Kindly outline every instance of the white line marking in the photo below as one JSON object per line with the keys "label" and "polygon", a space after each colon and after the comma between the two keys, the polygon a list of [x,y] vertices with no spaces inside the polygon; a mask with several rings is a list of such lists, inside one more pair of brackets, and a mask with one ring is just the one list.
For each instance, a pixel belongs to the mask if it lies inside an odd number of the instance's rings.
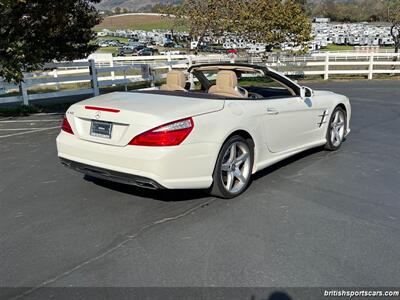
{"label": "white line marking", "polygon": [[43,129],[33,130],[25,132],[12,134],[0,136],[0,140],[1,138],[5,138],[9,137],[22,135],[26,134],[39,132],[49,130],[56,129],[60,129],[60,126],[56,126],[56,127],[45,128]]}
{"label": "white line marking", "polygon": [[33,114],[33,116],[46,116],[61,115],[65,115],[65,113],[35,113],[37,114]]}
{"label": "white line marking", "polygon": [[47,129],[49,128],[41,128],[34,127],[30,128],[14,128],[12,129],[0,128],[0,131],[16,131],[31,130]]}
{"label": "white line marking", "polygon": [[59,122],[62,120],[60,119],[55,119],[53,120],[14,120],[0,121],[0,123],[27,123],[29,122],[33,123],[38,122]]}

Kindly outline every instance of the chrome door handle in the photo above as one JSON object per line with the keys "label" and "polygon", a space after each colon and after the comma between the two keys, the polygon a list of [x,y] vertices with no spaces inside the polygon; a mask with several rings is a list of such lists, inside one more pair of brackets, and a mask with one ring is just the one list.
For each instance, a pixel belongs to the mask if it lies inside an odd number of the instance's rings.
{"label": "chrome door handle", "polygon": [[279,114],[279,111],[277,109],[273,108],[267,108],[267,114],[271,115],[275,115]]}

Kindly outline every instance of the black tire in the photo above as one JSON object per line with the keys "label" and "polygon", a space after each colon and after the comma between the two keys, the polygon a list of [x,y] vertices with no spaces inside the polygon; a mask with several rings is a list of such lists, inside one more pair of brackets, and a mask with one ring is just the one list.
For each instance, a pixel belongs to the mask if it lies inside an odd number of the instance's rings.
{"label": "black tire", "polygon": [[[227,140],[223,145],[218,156],[213,174],[213,183],[209,191],[209,193],[213,196],[226,199],[231,199],[243,193],[248,187],[251,181],[252,170],[254,158],[254,150],[253,141],[244,138],[238,135],[234,135]],[[235,144],[236,149],[235,153],[239,155],[238,159],[241,157],[245,157],[247,152],[248,155],[241,164],[236,158],[230,165],[229,171],[222,171],[224,164],[225,168],[229,161],[224,161],[227,159],[227,155]],[[229,172],[233,182],[231,191],[227,189],[225,181],[227,181],[228,173]],[[238,180],[236,171],[240,173],[240,177],[246,180]],[[235,177],[231,174],[236,174]],[[226,172],[226,176],[223,175]]]}
{"label": "black tire", "polygon": [[[341,146],[345,138],[345,136],[347,129],[347,114],[345,110],[341,107],[339,106],[337,107],[336,107],[331,115],[327,128],[327,132],[326,136],[327,142],[325,145],[325,149],[330,151],[334,151],[338,150]],[[338,113],[339,114],[344,117],[343,118],[342,122],[344,123],[342,129],[340,129],[340,132],[344,132],[339,134],[340,136],[340,142],[338,138],[335,143],[335,139],[333,136],[333,130],[335,117]]]}

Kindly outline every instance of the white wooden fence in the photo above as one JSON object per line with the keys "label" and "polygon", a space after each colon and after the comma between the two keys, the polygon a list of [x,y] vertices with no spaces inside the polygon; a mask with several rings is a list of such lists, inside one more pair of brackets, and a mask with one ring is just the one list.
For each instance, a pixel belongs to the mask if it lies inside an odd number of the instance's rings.
{"label": "white wooden fence", "polygon": [[[0,103],[22,102],[28,105],[30,100],[43,99],[57,97],[92,94],[98,94],[99,92],[96,82],[96,76],[94,61],[90,60],[85,62],[74,62],[51,64],[45,64],[45,71],[24,74],[24,81],[18,85],[11,83],[0,81],[0,89],[2,89],[4,94],[0,98]],[[78,82],[90,82],[90,87],[84,88],[79,88],[67,90],[57,91],[62,83],[75,83]],[[30,93],[30,89],[35,88],[45,88],[51,86],[56,86],[55,92],[39,93]],[[7,96],[6,91],[11,91],[11,96]]]}
{"label": "white wooden fence", "polygon": [[[146,71],[149,65],[138,64],[126,66],[118,66],[110,67],[96,66],[93,59],[88,61],[81,61],[65,63],[47,64],[43,67],[45,71],[30,73],[24,75],[24,81],[17,85],[0,81],[0,90],[3,89],[3,95],[0,95],[0,104],[4,103],[21,102],[27,105],[32,100],[55,98],[80,95],[99,95],[102,87],[121,85],[127,86],[131,82],[152,81],[150,71]],[[131,70],[136,70],[139,75],[127,75]],[[11,91],[10,96],[4,93],[7,90]],[[99,76],[106,73],[111,75]],[[114,75],[119,72],[121,75]]]}
{"label": "white wooden fence", "polygon": [[[305,76],[318,75],[322,75],[325,80],[329,79],[331,75],[365,75],[370,80],[372,80],[375,74],[400,74],[400,53],[336,53],[333,55],[328,52],[313,55],[313,59],[305,61],[303,65],[297,60],[299,66],[306,69],[298,71],[292,70],[287,70],[283,71],[288,75],[301,75]],[[276,69],[282,66],[290,68],[290,63],[286,62],[274,62],[268,65]],[[313,70],[315,68],[318,70]]]}
{"label": "white wooden fence", "polygon": [[[184,69],[195,63],[228,62],[233,62],[232,58],[225,55],[210,55],[204,56],[182,55],[166,55],[162,56],[140,57],[118,57],[106,56],[89,60],[60,63],[46,64],[42,71],[25,74],[24,81],[18,85],[7,83],[0,80],[0,103],[6,103],[21,102],[27,105],[32,100],[55,98],[79,95],[99,95],[101,89],[107,87],[121,85],[127,89],[129,84],[136,82],[147,82],[154,85],[155,81],[165,77],[165,73],[172,68]],[[273,57],[266,62],[262,62],[260,58],[256,57],[236,58],[237,61],[266,65],[276,69],[288,75],[307,76],[321,76],[327,81],[331,75],[360,75],[365,76],[369,79],[373,79],[375,74],[400,74],[400,54],[388,53],[319,53],[311,56],[297,57]]]}

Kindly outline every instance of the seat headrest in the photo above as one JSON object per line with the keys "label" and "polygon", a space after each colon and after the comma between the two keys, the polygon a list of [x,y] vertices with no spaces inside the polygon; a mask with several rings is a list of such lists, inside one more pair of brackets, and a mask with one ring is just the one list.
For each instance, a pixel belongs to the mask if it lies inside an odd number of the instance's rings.
{"label": "seat headrest", "polygon": [[185,91],[186,77],[184,73],[180,71],[176,70],[172,70],[167,73],[166,84],[165,84],[161,86],[161,90],[172,91]]}
{"label": "seat headrest", "polygon": [[239,91],[237,76],[235,72],[230,70],[222,70],[218,72],[216,80],[216,84],[209,88],[208,93],[223,96],[230,97],[247,98],[247,90],[244,94]]}
{"label": "seat headrest", "polygon": [[228,70],[223,70],[218,72],[216,80],[216,86],[220,88],[234,88],[237,86],[238,82],[235,72]]}

